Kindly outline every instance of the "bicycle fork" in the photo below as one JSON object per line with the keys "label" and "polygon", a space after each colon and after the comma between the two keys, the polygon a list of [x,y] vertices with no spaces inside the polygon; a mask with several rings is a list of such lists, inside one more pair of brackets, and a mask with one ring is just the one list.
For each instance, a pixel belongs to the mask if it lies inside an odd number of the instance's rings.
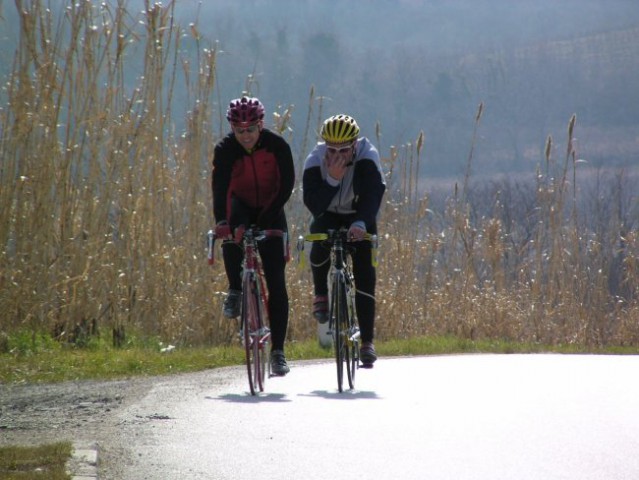
{"label": "bicycle fork", "polygon": [[[341,276],[342,280],[336,280],[339,282],[344,282],[346,291],[346,297],[348,316],[349,319],[355,319],[355,296],[356,292],[352,280],[348,278],[348,274],[342,270],[336,270],[330,274],[331,279],[330,284],[333,284],[334,280],[334,276]],[[353,323],[347,326],[349,331],[346,333],[346,339],[349,344],[359,341],[360,335],[360,329]],[[328,333],[333,336],[336,318],[332,316],[329,320],[329,328]],[[331,302],[335,301],[335,299],[331,298]],[[329,309],[329,311],[334,311],[333,309]]]}
{"label": "bicycle fork", "polygon": [[[250,340],[250,345],[257,341],[260,349],[264,349],[268,342],[270,338],[270,329],[264,326],[259,329],[255,331],[249,332]],[[241,331],[242,339],[243,337],[243,331]]]}
{"label": "bicycle fork", "polygon": [[[270,328],[264,324],[263,312],[257,312],[256,310],[255,314],[261,318],[261,325],[249,325],[249,346],[252,346],[256,341],[258,344],[258,349],[265,350],[271,335]],[[250,280],[247,282],[251,290],[250,292],[243,292],[242,294],[248,294],[256,298],[260,298],[262,302],[266,305],[266,299],[263,295],[263,290],[264,286],[256,283],[262,279],[256,276],[256,265],[247,265],[245,273],[244,274],[249,276]],[[244,341],[244,334],[243,330],[246,326],[242,323],[240,331],[241,340]],[[253,308],[260,309],[260,302],[256,302]],[[253,317],[254,321],[257,317]]]}

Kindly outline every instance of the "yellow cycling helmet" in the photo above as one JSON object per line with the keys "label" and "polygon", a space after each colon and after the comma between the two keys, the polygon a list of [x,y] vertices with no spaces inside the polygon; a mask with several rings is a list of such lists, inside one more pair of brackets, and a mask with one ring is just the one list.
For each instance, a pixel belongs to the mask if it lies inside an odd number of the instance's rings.
{"label": "yellow cycling helmet", "polygon": [[355,119],[347,115],[342,114],[331,117],[324,121],[321,131],[321,136],[327,143],[338,144],[350,142],[356,139],[359,135],[360,129],[355,120]]}

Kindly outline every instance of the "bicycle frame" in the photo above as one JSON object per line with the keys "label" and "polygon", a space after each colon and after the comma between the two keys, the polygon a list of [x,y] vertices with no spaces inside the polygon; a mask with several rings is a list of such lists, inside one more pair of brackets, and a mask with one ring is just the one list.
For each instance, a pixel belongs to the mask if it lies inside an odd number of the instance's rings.
{"label": "bicycle frame", "polygon": [[338,390],[343,392],[343,378],[344,366],[346,366],[347,378],[350,389],[354,389],[355,372],[359,365],[359,337],[360,333],[357,324],[353,302],[354,300],[353,281],[348,262],[348,256],[345,249],[343,236],[329,231],[329,239],[332,235],[331,268],[329,272],[330,283],[329,312],[329,331],[332,332],[334,345],[337,370]]}
{"label": "bicycle frame", "polygon": [[[343,377],[344,365],[346,365],[347,378],[350,389],[354,389],[355,374],[359,366],[359,343],[360,333],[356,317],[355,300],[356,290],[348,258],[347,233],[347,229],[329,230],[328,233],[310,234],[299,238],[298,243],[298,252],[303,250],[304,241],[323,242],[330,246],[331,266],[329,272],[329,331],[333,337],[337,370],[338,391],[343,392]],[[366,240],[372,241],[375,248],[376,236],[367,235]],[[374,248],[372,262],[376,261]]]}
{"label": "bicycle frame", "polygon": [[[283,237],[286,246],[285,232],[278,230],[259,230],[255,226],[247,229],[237,228],[233,239],[244,251],[242,270],[242,291],[240,333],[245,350],[247,371],[251,396],[264,391],[267,370],[270,377],[270,364],[267,360],[268,355],[267,348],[271,334],[268,325],[267,310],[268,300],[259,257],[258,242],[263,239],[275,236]],[[229,226],[217,227],[215,233],[208,231],[209,243],[208,260],[211,266],[214,262],[214,243],[217,238],[231,239]]]}
{"label": "bicycle frame", "polygon": [[267,346],[270,339],[270,330],[267,326],[266,311],[267,299],[258,255],[257,238],[254,231],[250,229],[244,232],[242,239],[244,251],[242,291],[241,328],[246,352],[247,370],[251,394],[255,395],[257,390],[264,391],[266,372],[269,364],[266,360],[267,356]]}

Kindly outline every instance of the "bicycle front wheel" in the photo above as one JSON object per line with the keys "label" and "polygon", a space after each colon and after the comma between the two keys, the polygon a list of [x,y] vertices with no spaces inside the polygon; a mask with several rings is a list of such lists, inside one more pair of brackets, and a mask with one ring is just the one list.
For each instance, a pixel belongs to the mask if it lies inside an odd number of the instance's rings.
{"label": "bicycle front wheel", "polygon": [[249,387],[251,395],[256,395],[258,391],[263,391],[264,370],[261,359],[263,355],[260,346],[260,317],[259,292],[256,285],[255,279],[246,279],[243,285],[242,308],[242,326],[246,358],[246,364],[249,383]]}
{"label": "bicycle front wheel", "polygon": [[347,338],[348,334],[347,321],[348,310],[347,306],[346,289],[343,275],[335,274],[332,290],[331,315],[330,319],[333,324],[333,339],[337,372],[337,380],[339,393],[343,391],[344,364],[348,364],[349,360],[348,343]]}
{"label": "bicycle front wheel", "polygon": [[266,325],[267,322],[266,309],[263,293],[264,284],[256,279],[255,286],[255,292],[257,328],[257,334],[255,338],[257,345],[256,363],[259,367],[257,374],[258,385],[260,392],[264,391],[265,384],[268,371],[270,376],[270,364],[268,360],[268,345],[270,338],[270,331]]}

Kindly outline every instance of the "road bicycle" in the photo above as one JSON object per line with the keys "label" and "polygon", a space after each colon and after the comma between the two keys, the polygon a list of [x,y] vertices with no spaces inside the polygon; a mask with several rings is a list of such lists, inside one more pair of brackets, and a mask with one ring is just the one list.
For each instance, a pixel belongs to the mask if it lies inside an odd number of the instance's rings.
{"label": "road bicycle", "polygon": [[248,228],[240,227],[236,228],[232,237],[229,225],[222,225],[208,232],[208,261],[210,265],[214,265],[214,244],[217,239],[231,239],[243,249],[244,253],[242,267],[242,283],[240,325],[240,335],[246,354],[246,364],[251,396],[264,391],[266,378],[271,375],[268,348],[271,334],[268,325],[267,310],[268,301],[258,248],[258,242],[271,237],[282,237],[286,246],[286,232],[279,230],[261,230],[254,225]]}
{"label": "road bicycle", "polygon": [[[356,371],[360,367],[359,360],[359,354],[360,332],[357,320],[355,305],[356,288],[350,262],[349,252],[354,248],[347,238],[347,228],[329,229],[327,233],[316,233],[299,236],[297,248],[302,259],[305,242],[320,242],[330,249],[331,266],[329,272],[329,310],[328,329],[333,341],[337,372],[337,382],[339,392],[343,392],[344,369],[350,390],[354,388]],[[372,242],[372,262],[376,265],[377,236],[368,234],[363,240]]]}

